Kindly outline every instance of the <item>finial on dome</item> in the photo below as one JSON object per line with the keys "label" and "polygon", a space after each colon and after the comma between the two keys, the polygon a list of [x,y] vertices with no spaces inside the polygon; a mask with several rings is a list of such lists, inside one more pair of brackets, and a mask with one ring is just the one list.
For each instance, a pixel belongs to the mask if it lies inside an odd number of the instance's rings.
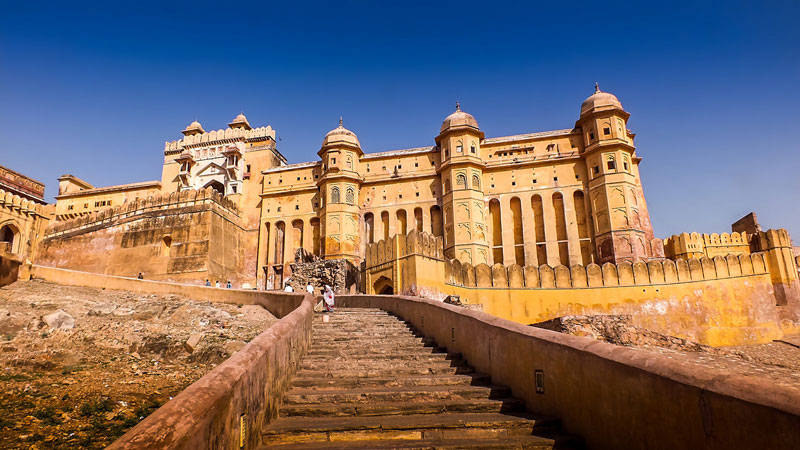
{"label": "finial on dome", "polygon": [[461,110],[460,107],[460,102],[458,101],[456,101],[456,111],[460,111]]}
{"label": "finial on dome", "polygon": [[343,118],[344,117],[340,116],[339,121],[339,127],[343,127]]}
{"label": "finial on dome", "polygon": [[597,93],[601,92],[599,88],[599,83],[597,82],[595,82],[595,93]]}

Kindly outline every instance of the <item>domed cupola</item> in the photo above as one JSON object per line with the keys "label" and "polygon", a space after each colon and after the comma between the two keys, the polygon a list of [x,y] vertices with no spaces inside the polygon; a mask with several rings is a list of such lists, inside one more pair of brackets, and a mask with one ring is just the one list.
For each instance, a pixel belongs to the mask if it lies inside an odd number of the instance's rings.
{"label": "domed cupola", "polygon": [[232,122],[228,124],[229,127],[234,129],[239,128],[250,130],[252,129],[246,117],[243,113],[241,113],[235,117]]}
{"label": "domed cupola", "polygon": [[195,120],[186,127],[182,132],[185,136],[190,136],[192,135],[205,133],[205,132],[201,124],[196,120]]}
{"label": "domed cupola", "polygon": [[355,133],[343,127],[343,120],[340,118],[338,127],[328,132],[323,139],[321,151],[327,148],[334,147],[354,147],[360,149],[360,143]]}
{"label": "domed cupola", "polygon": [[594,112],[617,109],[625,111],[624,110],[618,98],[611,93],[603,92],[599,89],[598,83],[595,83],[595,92],[584,101],[581,106],[580,115],[582,116],[589,113]]}
{"label": "domed cupola", "polygon": [[456,102],[456,111],[445,118],[441,127],[440,134],[450,130],[465,127],[480,130],[476,120],[472,115],[461,110],[459,102]]}

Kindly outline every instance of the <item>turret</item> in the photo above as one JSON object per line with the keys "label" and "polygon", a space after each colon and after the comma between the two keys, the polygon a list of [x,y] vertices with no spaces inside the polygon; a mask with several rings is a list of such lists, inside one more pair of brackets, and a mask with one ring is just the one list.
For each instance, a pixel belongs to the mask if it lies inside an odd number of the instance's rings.
{"label": "turret", "polygon": [[484,136],[475,118],[470,114],[463,111],[457,102],[456,110],[445,119],[436,140],[437,146],[442,153],[442,162],[438,170],[443,184],[442,188],[444,228],[444,252],[446,257],[453,258],[472,264],[489,263],[490,259],[484,208],[484,199],[482,182],[484,165],[481,155],[480,144]]}
{"label": "turret", "polygon": [[360,211],[359,207],[360,179],[357,169],[358,162],[363,153],[356,134],[343,127],[343,122],[340,117],[339,126],[326,134],[318,154],[322,160],[323,172],[317,184],[319,190],[321,234],[323,241],[320,246],[323,257],[327,259],[347,258],[355,262],[360,262]]}

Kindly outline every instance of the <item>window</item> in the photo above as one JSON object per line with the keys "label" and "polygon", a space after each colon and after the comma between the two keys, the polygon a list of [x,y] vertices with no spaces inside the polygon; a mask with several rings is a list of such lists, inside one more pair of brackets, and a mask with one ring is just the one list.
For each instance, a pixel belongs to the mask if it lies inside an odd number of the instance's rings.
{"label": "window", "polygon": [[472,184],[473,188],[480,188],[481,181],[479,176],[477,174],[473,174],[472,179]]}
{"label": "window", "polygon": [[353,205],[355,201],[354,198],[355,192],[353,188],[349,186],[346,191],[346,203]]}
{"label": "window", "polygon": [[340,189],[337,187],[333,187],[331,191],[331,198],[330,202],[333,203],[339,203],[340,201]]}
{"label": "window", "polygon": [[281,207],[278,207],[277,210],[277,212],[281,212]]}
{"label": "window", "polygon": [[445,158],[449,157],[449,150],[445,149]]}
{"label": "window", "polygon": [[512,186],[516,186],[516,182],[514,181],[511,182]]}
{"label": "window", "polygon": [[74,205],[69,205],[67,209],[69,210],[73,210]]}
{"label": "window", "polygon": [[553,179],[554,182],[557,182],[558,181],[558,177],[556,175]]}
{"label": "window", "polygon": [[458,174],[457,177],[457,186],[461,186],[466,187],[466,175],[464,174]]}
{"label": "window", "polygon": [[610,135],[610,128],[606,127],[603,130],[604,135]]}
{"label": "window", "polygon": [[231,186],[233,194],[237,193],[237,186],[235,185],[233,185]]}
{"label": "window", "polygon": [[596,164],[592,169],[593,174],[595,175],[599,174],[599,168]]}
{"label": "window", "polygon": [[624,161],[623,164],[624,170],[627,171],[629,170],[629,166],[627,161]]}
{"label": "window", "polygon": [[336,164],[336,158],[332,158],[332,160],[331,164],[334,165]]}
{"label": "window", "polygon": [[418,192],[416,192],[416,197],[419,197],[420,195],[420,193]]}
{"label": "window", "polygon": [[299,210],[299,205],[295,205],[295,210]]}
{"label": "window", "polygon": [[297,180],[298,181],[300,181],[300,177],[298,175]]}
{"label": "window", "polygon": [[534,178],[532,181],[533,184],[536,184],[537,183],[537,179]]}
{"label": "window", "polygon": [[463,151],[463,145],[459,144],[456,147],[457,154],[458,153],[462,153]]}
{"label": "window", "polygon": [[616,170],[616,162],[614,157],[613,156],[609,156],[607,160],[607,166],[608,170]]}
{"label": "window", "polygon": [[592,141],[595,139],[594,134],[595,133],[591,132],[589,134],[589,140]]}
{"label": "window", "polygon": [[251,170],[251,165],[249,164],[247,165],[246,166],[246,172],[250,172]]}
{"label": "window", "polygon": [[471,146],[471,152],[472,154],[476,154],[476,147],[473,143]]}
{"label": "window", "polygon": [[347,166],[347,169],[352,170],[353,170],[353,163],[352,156],[348,155],[347,158],[346,162]]}
{"label": "window", "polygon": [[419,167],[419,166],[418,162],[415,162],[415,167]]}

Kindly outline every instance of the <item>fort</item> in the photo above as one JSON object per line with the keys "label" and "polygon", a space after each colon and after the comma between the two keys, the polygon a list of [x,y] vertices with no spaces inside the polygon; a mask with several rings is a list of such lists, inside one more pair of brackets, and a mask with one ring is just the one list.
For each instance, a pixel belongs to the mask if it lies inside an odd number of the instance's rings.
{"label": "fort", "polygon": [[[182,130],[183,138],[165,143],[161,180],[98,188],[70,173],[60,177],[55,205],[44,204],[42,184],[7,169],[0,173],[0,285],[40,278],[55,283],[163,295],[184,295],[196,300],[262,306],[277,318],[264,332],[124,435],[111,448],[345,448],[357,441],[380,441],[385,448],[560,448],[726,448],[748,446],[795,449],[800,443],[800,388],[757,375],[696,366],[703,363],[684,355],[676,360],[646,349],[623,347],[531,326],[569,316],[626,316],[632,326],[663,336],[714,348],[772,343],[800,333],[800,259],[785,228],[762,230],[754,213],[740,219],[727,231],[712,234],[684,233],[661,239],[654,235],[638,167],[642,162],[627,124],[630,116],[616,97],[598,87],[581,103],[574,127],[487,138],[475,118],[457,104],[428,146],[368,153],[343,122],[323,136],[316,161],[290,164],[279,151],[272,126],[253,127],[241,113],[226,128],[207,132],[197,120]],[[325,323],[315,311],[315,296],[277,292],[288,285],[300,288],[333,284],[343,310]]]}

